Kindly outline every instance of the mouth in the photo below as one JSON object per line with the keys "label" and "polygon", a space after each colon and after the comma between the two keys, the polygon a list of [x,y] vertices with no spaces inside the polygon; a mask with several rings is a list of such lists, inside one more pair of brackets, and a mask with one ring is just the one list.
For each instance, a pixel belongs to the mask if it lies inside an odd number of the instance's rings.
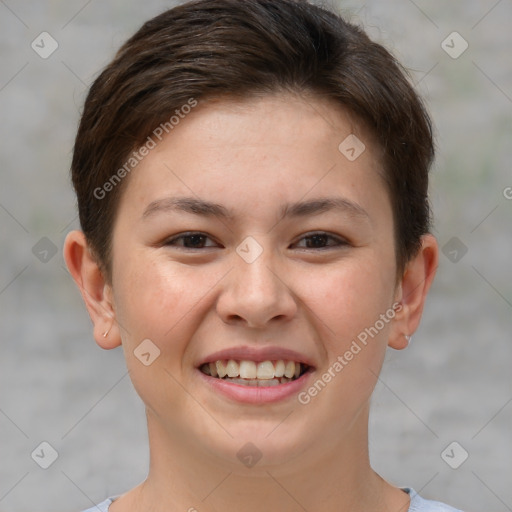
{"label": "mouth", "polygon": [[218,360],[202,364],[198,369],[204,374],[210,377],[234,384],[252,387],[272,387],[282,385],[296,380],[300,378],[306,373],[312,371],[312,367],[304,363],[291,360],[267,360],[258,362],[250,360],[238,360],[230,359],[228,360]]}

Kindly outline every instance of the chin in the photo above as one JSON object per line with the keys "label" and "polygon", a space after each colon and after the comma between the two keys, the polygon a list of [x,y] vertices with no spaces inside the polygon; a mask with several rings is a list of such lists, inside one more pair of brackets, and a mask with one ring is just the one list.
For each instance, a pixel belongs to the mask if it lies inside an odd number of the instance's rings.
{"label": "chin", "polygon": [[245,420],[238,425],[231,425],[228,429],[233,438],[226,435],[216,441],[212,439],[208,446],[208,450],[231,466],[230,470],[246,475],[249,468],[255,475],[261,471],[276,469],[291,463],[311,446],[314,441],[314,436],[305,428],[304,424],[300,425],[300,431],[294,431],[282,421],[256,420]]}

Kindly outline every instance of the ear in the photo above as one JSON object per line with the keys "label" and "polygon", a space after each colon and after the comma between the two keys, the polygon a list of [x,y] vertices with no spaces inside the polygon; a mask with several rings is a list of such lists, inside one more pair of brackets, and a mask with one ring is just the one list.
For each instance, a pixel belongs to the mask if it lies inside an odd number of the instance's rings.
{"label": "ear", "polygon": [[63,255],[69,271],[80,291],[94,326],[94,337],[99,346],[105,349],[113,349],[121,344],[120,334],[115,317],[115,311],[112,296],[112,288],[106,281],[89,247],[83,232],[75,230],[68,234],[64,243]]}
{"label": "ear", "polygon": [[420,322],[427,294],[434,278],[438,266],[439,250],[435,236],[427,234],[422,237],[422,245],[416,256],[409,261],[396,290],[395,300],[398,304],[389,337],[388,346],[398,350],[408,347],[408,340],[405,336],[412,336],[418,327]]}

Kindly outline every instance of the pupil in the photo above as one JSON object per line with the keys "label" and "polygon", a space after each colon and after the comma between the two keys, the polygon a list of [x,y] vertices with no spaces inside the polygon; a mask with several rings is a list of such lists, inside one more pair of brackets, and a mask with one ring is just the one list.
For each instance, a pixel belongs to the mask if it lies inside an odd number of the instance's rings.
{"label": "pupil", "polygon": [[[187,247],[199,245],[202,245],[202,241],[204,241],[204,236],[202,235],[190,235],[185,238],[185,244]],[[191,243],[187,243],[187,240],[193,242]]]}
{"label": "pupil", "polygon": [[317,235],[313,235],[309,237],[308,247],[317,247],[320,245],[325,245],[326,241],[326,235],[318,234]]}

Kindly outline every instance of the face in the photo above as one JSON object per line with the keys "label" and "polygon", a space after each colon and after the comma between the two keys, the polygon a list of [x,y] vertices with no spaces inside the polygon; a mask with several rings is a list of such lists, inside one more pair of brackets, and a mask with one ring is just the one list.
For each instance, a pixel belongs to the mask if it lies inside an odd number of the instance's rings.
{"label": "face", "polygon": [[[267,464],[280,464],[300,456],[319,457],[359,428],[366,429],[364,414],[382,364],[394,313],[396,268],[391,203],[384,183],[377,148],[366,134],[342,109],[318,99],[277,96],[237,103],[221,101],[199,105],[133,170],[122,196],[113,233],[112,285],[114,308],[132,381],[147,406],[149,425],[190,449],[228,463],[238,463],[235,455],[248,441],[254,444]],[[351,134],[364,143],[366,148],[355,161],[351,151],[343,153],[338,147]],[[245,380],[219,379],[224,370]],[[283,372],[281,359],[293,379],[275,377]]]}

